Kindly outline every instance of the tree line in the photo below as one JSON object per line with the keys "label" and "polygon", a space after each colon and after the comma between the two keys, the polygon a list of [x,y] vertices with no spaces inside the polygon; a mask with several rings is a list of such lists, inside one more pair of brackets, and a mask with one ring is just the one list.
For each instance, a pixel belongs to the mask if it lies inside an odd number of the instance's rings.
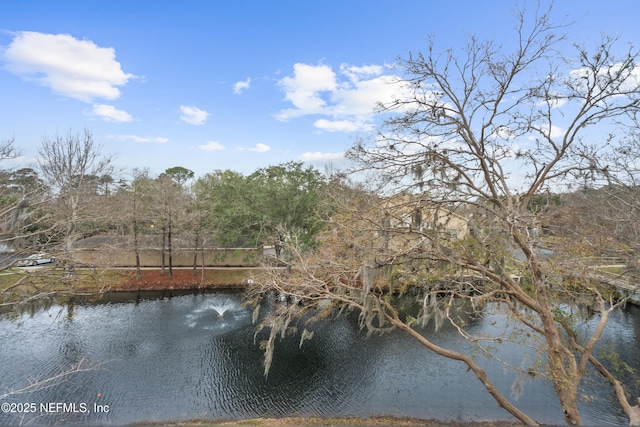
{"label": "tree line", "polygon": [[[85,129],[81,134],[72,132],[44,139],[39,151],[40,159],[37,167],[1,171],[0,178],[1,235],[4,251],[20,255],[42,252],[53,253],[72,271],[75,264],[73,250],[80,241],[91,241],[91,237],[110,236],[122,247],[138,249],[149,245],[162,248],[163,265],[171,272],[171,253],[176,250],[210,247],[247,247],[274,246],[279,250],[284,233],[295,231],[310,245],[320,225],[317,216],[328,182],[327,177],[313,167],[306,167],[300,162],[291,162],[259,169],[248,175],[229,170],[217,170],[196,179],[193,171],[181,166],[172,167],[155,176],[148,170],[134,170],[129,179],[115,178],[116,172],[112,159],[95,140],[91,132]],[[13,139],[5,141],[5,159],[18,156],[19,150]]]}

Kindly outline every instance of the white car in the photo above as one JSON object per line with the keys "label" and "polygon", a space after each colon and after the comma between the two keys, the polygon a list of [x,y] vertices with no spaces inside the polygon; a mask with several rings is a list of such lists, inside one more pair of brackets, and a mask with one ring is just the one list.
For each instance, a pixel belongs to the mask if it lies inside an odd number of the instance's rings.
{"label": "white car", "polygon": [[34,254],[27,257],[17,262],[16,266],[20,267],[31,266],[35,266],[47,264],[51,264],[56,262],[56,258],[48,254],[44,253],[40,253],[38,254]]}

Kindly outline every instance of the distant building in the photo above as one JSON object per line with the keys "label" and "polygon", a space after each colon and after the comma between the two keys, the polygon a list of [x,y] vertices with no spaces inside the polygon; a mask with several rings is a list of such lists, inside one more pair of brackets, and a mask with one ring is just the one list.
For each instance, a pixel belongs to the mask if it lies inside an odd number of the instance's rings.
{"label": "distant building", "polygon": [[382,228],[381,235],[386,239],[385,246],[390,250],[397,250],[408,245],[415,244],[417,240],[435,240],[433,239],[450,240],[464,239],[468,232],[468,219],[461,215],[431,201],[420,195],[402,193],[382,201]]}

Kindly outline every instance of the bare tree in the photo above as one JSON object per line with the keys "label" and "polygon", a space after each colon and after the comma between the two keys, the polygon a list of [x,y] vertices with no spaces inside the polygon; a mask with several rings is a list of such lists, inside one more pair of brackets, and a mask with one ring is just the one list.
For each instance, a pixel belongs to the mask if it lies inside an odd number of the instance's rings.
{"label": "bare tree", "polygon": [[151,201],[153,198],[153,181],[148,170],[133,170],[133,179],[131,183],[130,188],[126,193],[126,211],[131,230],[131,234],[133,238],[133,247],[135,256],[136,278],[138,280],[142,279],[140,256],[140,230],[143,224],[149,220],[151,209]]}
{"label": "bare tree", "polygon": [[193,172],[181,167],[177,167],[168,169],[157,177],[154,182],[155,197],[153,201],[153,207],[152,211],[162,233],[162,249],[161,253],[162,259],[161,273],[165,274],[165,267],[168,267],[168,277],[173,280],[173,265],[174,243],[176,231],[185,217],[188,203],[186,189],[181,186],[190,177],[185,177],[185,173],[193,177]]}
{"label": "bare tree", "polygon": [[20,156],[21,152],[15,145],[15,136],[13,136],[4,141],[0,142],[0,160],[14,159]]}
{"label": "bare tree", "polygon": [[206,210],[204,201],[200,198],[198,193],[194,190],[192,186],[189,192],[186,205],[187,209],[185,221],[185,228],[190,236],[193,240],[193,257],[192,274],[195,278],[198,266],[198,254],[200,254],[200,281],[204,283],[205,275],[205,260],[204,253],[205,245],[211,241],[207,239],[208,235],[208,227],[207,221],[209,214]]}
{"label": "bare tree", "polygon": [[77,229],[79,223],[89,215],[94,215],[100,210],[91,204],[91,196],[95,195],[95,190],[92,186],[93,178],[112,174],[114,170],[111,156],[103,154],[101,145],[96,144],[91,133],[86,128],[82,134],[69,132],[64,136],[57,135],[53,138],[44,138],[39,149],[39,165],[43,175],[49,184],[58,203],[57,208],[60,218],[58,223],[62,230],[62,244],[71,270],[73,265],[73,259],[72,252],[74,243],[79,237]]}
{"label": "bare tree", "polygon": [[[0,243],[2,253],[0,266],[0,270],[8,270],[15,266],[16,262],[25,256],[40,250],[41,244],[47,240],[47,233],[51,231],[48,221],[48,205],[50,201],[46,187],[33,169],[26,167],[14,170],[6,168],[0,172],[2,179],[0,183]],[[23,275],[15,275],[5,272],[7,280],[0,290],[0,306],[11,306],[39,296],[46,296],[52,293],[50,289],[45,290],[34,284],[30,279]],[[15,137],[0,142],[0,161],[14,159],[20,156],[20,150],[15,147]],[[25,296],[25,288],[30,288],[29,297]]]}
{"label": "bare tree", "polygon": [[95,367],[88,366],[88,363],[83,358],[66,369],[52,376],[44,378],[27,378],[27,384],[16,389],[4,390],[4,388],[0,394],[0,401],[5,400],[12,396],[28,394],[59,385],[68,379],[72,375],[78,373],[92,371],[96,369]]}
{"label": "bare tree", "polygon": [[[23,237],[23,230],[21,230],[21,224],[28,206],[32,203],[34,196],[41,193],[42,189],[38,183],[38,179],[28,175],[26,172],[29,168],[21,169],[25,174],[2,169],[2,174],[6,176],[2,185],[2,193],[3,199],[0,205],[0,222],[2,223],[3,235],[2,243],[11,247],[17,238]],[[15,146],[15,136],[0,143],[0,161],[13,159],[19,156],[20,152]]]}
{"label": "bare tree", "polygon": [[[574,44],[570,55],[564,38],[558,34],[565,27],[551,23],[549,10],[535,10],[531,16],[524,9],[518,12],[511,50],[472,37],[463,51],[439,50],[432,39],[425,53],[412,53],[398,63],[407,75],[397,82],[398,99],[379,108],[388,118],[371,138],[358,141],[347,156],[359,164],[358,174],[370,173],[366,180],[377,185],[371,197],[344,202],[341,215],[332,217],[320,251],[308,255],[292,244],[297,264],[289,276],[273,269],[254,283],[253,294],[262,295],[271,289],[303,302],[269,314],[261,326],[271,328],[265,364],[269,367],[275,340],[311,313],[326,314],[327,302],[358,309],[363,327],[379,330],[391,326],[406,332],[434,353],[465,363],[501,407],[529,426],[537,422],[524,413],[495,387],[486,373],[469,354],[438,346],[413,328],[430,320],[450,322],[473,344],[489,341],[493,338],[473,336],[453,314],[453,301],[462,298],[479,307],[490,302],[507,311],[521,333],[517,338],[536,347],[544,366],[533,365],[524,370],[545,376],[552,383],[567,424],[576,425],[583,423],[577,405],[579,387],[590,363],[612,384],[621,406],[634,426],[639,424],[639,407],[630,405],[621,384],[593,354],[611,312],[625,301],[615,301],[603,276],[593,273],[591,258],[565,256],[540,229],[540,216],[529,208],[536,197],[606,175],[612,168],[606,163],[619,158],[622,139],[607,136],[611,130],[631,121],[640,109],[640,80],[637,70],[638,52],[631,47],[619,51],[617,40],[606,37],[592,49]],[[420,313],[416,319],[402,318],[388,298],[388,291],[409,285],[419,289]],[[584,302],[598,316],[595,329],[583,335],[575,328],[576,314],[566,303]]]}

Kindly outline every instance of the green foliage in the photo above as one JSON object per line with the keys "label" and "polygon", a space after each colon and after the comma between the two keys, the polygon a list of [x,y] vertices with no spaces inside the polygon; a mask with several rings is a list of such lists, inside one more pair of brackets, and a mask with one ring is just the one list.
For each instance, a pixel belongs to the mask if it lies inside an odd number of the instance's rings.
{"label": "green foliage", "polygon": [[169,168],[165,170],[164,174],[168,175],[176,183],[181,186],[185,184],[188,180],[194,178],[194,172],[186,168],[179,166],[174,166],[176,167]]}
{"label": "green foliage", "polygon": [[558,194],[545,193],[543,194],[537,194],[533,195],[529,201],[527,208],[530,212],[535,213],[539,213],[551,206],[559,206],[561,203],[561,196]]}
{"label": "green foliage", "polygon": [[312,237],[318,230],[320,226],[316,216],[322,192],[326,187],[326,181],[322,174],[311,167],[303,168],[302,162],[290,162],[285,164],[259,169],[248,177],[251,187],[255,188],[259,196],[256,200],[261,213],[262,225],[267,233],[272,235],[276,240],[282,238],[279,234],[290,232],[296,232],[303,243],[309,244]]}
{"label": "green foliage", "polygon": [[209,222],[215,229],[218,243],[225,246],[253,245],[257,246],[261,243],[278,243],[288,233],[296,233],[305,243],[311,243],[312,238],[321,226],[317,216],[323,192],[327,185],[326,179],[321,173],[311,167],[303,168],[302,162],[291,162],[284,164],[260,169],[247,176],[229,170],[210,173],[197,181],[194,187],[194,194],[206,207],[210,215]]}
{"label": "green foliage", "polygon": [[222,171],[218,170],[208,174],[198,180],[194,186],[195,197],[201,202],[208,214],[208,223],[215,233],[217,243],[226,247],[241,246],[256,241],[255,230],[260,230],[258,211],[254,208],[256,195],[253,190],[248,184],[247,179],[240,173],[228,170]]}
{"label": "green foliage", "polygon": [[0,195],[0,208],[4,209],[13,205],[18,202],[17,196],[13,195]]}

